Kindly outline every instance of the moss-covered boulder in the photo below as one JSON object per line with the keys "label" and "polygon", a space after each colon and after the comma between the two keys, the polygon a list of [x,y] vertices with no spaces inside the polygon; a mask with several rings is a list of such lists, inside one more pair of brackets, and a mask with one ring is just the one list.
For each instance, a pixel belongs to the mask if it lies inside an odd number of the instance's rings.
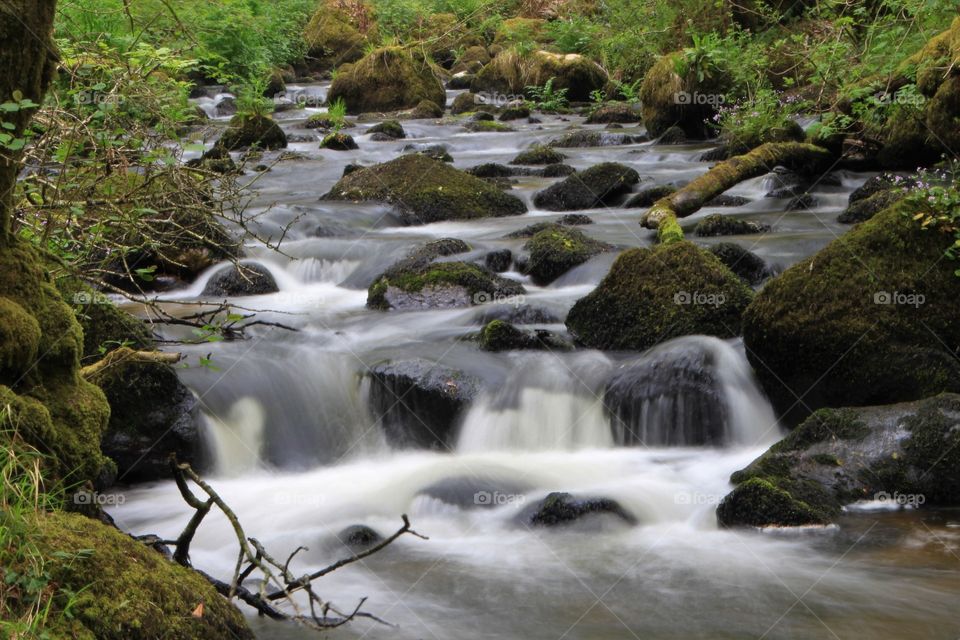
{"label": "moss-covered boulder", "polygon": [[742,314],[752,298],[752,291],[716,257],[688,242],[682,241],[646,249],[632,249],[620,255],[609,273],[593,292],[576,303],[567,317],[566,325],[579,342],[592,348],[612,350],[643,350],[671,338],[694,334],[705,334],[724,338],[739,335]]}
{"label": "moss-covered boulder", "polygon": [[444,105],[446,97],[445,90],[426,59],[416,56],[402,47],[385,47],[371,52],[355,63],[340,67],[329,90],[328,99],[331,103],[341,98],[346,105],[348,113],[355,114],[367,112],[386,112],[415,108],[423,99]]}
{"label": "moss-covered boulder", "polygon": [[855,224],[868,220],[878,213],[888,208],[904,198],[906,194],[894,189],[878,192],[866,198],[852,201],[842,213],[838,216],[837,221],[844,224]]}
{"label": "moss-covered boulder", "polygon": [[547,146],[561,148],[582,148],[616,146],[627,145],[645,142],[647,138],[642,136],[602,131],[579,130],[570,132],[549,142]]}
{"label": "moss-covered boulder", "polygon": [[750,359],[767,394],[788,424],[798,424],[810,411],[821,407],[875,404],[911,400],[946,391],[960,391],[960,365],[954,356],[960,349],[960,279],[954,273],[957,267],[942,256],[951,239],[939,233],[922,230],[912,219],[915,209],[902,203],[881,212],[768,283],[744,315],[744,339]]}
{"label": "moss-covered boulder", "polygon": [[256,115],[237,115],[232,118],[228,126],[217,144],[228,151],[235,151],[248,149],[253,147],[270,150],[286,148],[288,143],[286,135],[277,123],[272,119],[266,116]]}
{"label": "moss-covered boulder", "polygon": [[778,268],[767,264],[765,260],[756,254],[737,244],[729,242],[720,242],[709,247],[709,251],[719,258],[721,262],[751,286],[756,286],[777,273]]}
{"label": "moss-covered boulder", "polygon": [[[173,563],[156,550],[114,528],[80,515],[59,512],[37,515],[32,525],[36,545],[45,559],[44,570],[53,584],[59,585],[64,600],[53,602],[57,609],[69,609],[70,615],[57,616],[51,637],[85,640],[229,640],[255,638],[240,610],[226,600],[198,573]],[[203,616],[191,615],[203,603]]]}
{"label": "moss-covered boulder", "polygon": [[497,110],[493,105],[487,104],[479,94],[473,93],[468,91],[460,94],[455,97],[451,105],[451,115],[457,115],[479,111],[493,112]]}
{"label": "moss-covered boulder", "polygon": [[442,103],[438,104],[432,100],[424,99],[419,102],[409,113],[409,118],[414,119],[434,119],[443,117],[444,111]]}
{"label": "moss-covered boulder", "polygon": [[524,273],[530,275],[534,283],[543,286],[552,282],[571,269],[586,262],[595,255],[613,248],[608,244],[592,239],[579,230],[559,225],[555,225],[534,234],[524,246],[530,255],[524,266]]}
{"label": "moss-covered boulder", "polygon": [[504,278],[481,266],[462,262],[439,262],[398,270],[393,270],[377,279],[368,290],[367,307],[386,311],[392,309],[405,310],[466,307],[499,299],[522,295],[526,291],[520,283]]}
{"label": "moss-covered boulder", "polygon": [[378,201],[392,204],[407,224],[423,224],[448,220],[464,220],[496,216],[520,215],[526,212],[526,205],[519,199],[503,192],[485,181],[421,154],[410,154],[388,162],[357,170],[345,176],[323,198],[327,200]]}
{"label": "moss-covered boulder", "polygon": [[509,50],[498,55],[475,76],[471,84],[471,90],[476,93],[523,94],[529,86],[542,86],[552,79],[554,90],[567,89],[567,99],[578,101],[589,100],[591,92],[603,88],[610,80],[603,68],[588,58],[578,54],[559,54],[540,50],[524,56],[515,50]]}
{"label": "moss-covered boulder", "polygon": [[475,45],[464,50],[458,57],[454,66],[451,70],[454,74],[464,72],[474,74],[481,70],[484,66],[490,62],[491,58],[487,50],[483,46]]}
{"label": "moss-covered boulder", "polygon": [[467,131],[481,133],[486,132],[503,133],[516,131],[512,127],[502,122],[498,122],[490,120],[480,119],[475,119],[465,123],[463,126]]}
{"label": "moss-covered boulder", "polygon": [[[379,123],[369,128],[367,132],[375,139],[392,140],[402,139],[406,137],[406,133],[398,120],[390,119]],[[377,134],[383,138],[376,138]]]}
{"label": "moss-covered boulder", "polygon": [[639,122],[641,119],[641,114],[634,106],[624,103],[609,103],[601,106],[590,113],[585,122],[588,124],[604,124],[619,123],[626,124]]}
{"label": "moss-covered boulder", "polygon": [[171,477],[169,457],[174,454],[180,462],[194,463],[198,461],[200,452],[199,415],[199,402],[180,380],[175,369],[168,364],[137,360],[129,349],[123,348],[112,355],[108,366],[98,370],[89,380],[104,391],[111,408],[110,420],[101,440],[101,450],[117,464],[118,479],[125,483],[150,481]]}
{"label": "moss-covered boulder", "polygon": [[321,139],[320,148],[336,151],[346,151],[358,149],[358,145],[351,135],[340,132],[332,132]]}
{"label": "moss-covered boulder", "polygon": [[306,59],[310,67],[317,71],[327,71],[346,63],[352,63],[362,58],[367,39],[352,22],[349,15],[337,8],[335,2],[328,0],[318,8],[305,28],[304,39],[307,49]]}
{"label": "moss-covered boulder", "polygon": [[12,241],[0,248],[0,405],[9,408],[9,419],[18,426],[18,433],[25,441],[51,457],[48,472],[50,478],[69,478],[71,482],[89,481],[108,482],[115,469],[99,448],[99,440],[109,416],[109,407],[101,391],[80,376],[80,359],[84,349],[83,334],[71,308],[63,301],[42,261],[33,249],[18,242]]}
{"label": "moss-covered boulder", "polygon": [[650,136],[660,136],[673,126],[679,126],[689,138],[700,139],[713,137],[713,130],[707,123],[717,112],[717,108],[721,105],[729,83],[726,73],[717,68],[707,73],[701,73],[687,62],[682,52],[676,52],[664,56],[650,69],[644,78],[640,91],[643,120]]}
{"label": "moss-covered boulder", "polygon": [[721,526],[791,526],[829,523],[839,516],[843,506],[862,500],[876,500],[899,506],[956,505],[960,499],[960,435],[956,428],[956,417],[960,408],[960,395],[944,394],[933,398],[907,403],[871,407],[818,410],[787,436],[744,469],[733,474],[734,490],[724,498],[716,512]]}
{"label": "moss-covered boulder", "polygon": [[504,121],[505,122],[530,118],[531,112],[527,105],[519,104],[517,105],[507,105],[499,115],[499,120]]}
{"label": "moss-covered boulder", "polygon": [[543,165],[560,164],[568,157],[553,148],[541,145],[536,145],[528,149],[521,152],[509,162],[513,165]]}
{"label": "moss-covered boulder", "polygon": [[551,331],[543,330],[528,330],[520,329],[503,320],[491,320],[481,331],[478,337],[478,341],[480,348],[486,351],[497,352],[519,350],[533,350],[562,351],[572,349],[572,345]]}
{"label": "moss-covered boulder", "polygon": [[640,182],[640,176],[635,170],[622,164],[607,162],[576,173],[536,194],[533,201],[537,208],[553,211],[564,211],[586,209],[601,206],[617,205],[624,194],[628,193],[632,186]]}
{"label": "moss-covered boulder", "polygon": [[711,214],[700,221],[695,228],[694,233],[700,237],[706,237],[736,235],[744,235],[764,233],[770,230],[770,225],[719,214]]}
{"label": "moss-covered boulder", "polygon": [[657,185],[653,184],[642,188],[635,194],[630,197],[625,204],[625,208],[646,208],[651,206],[656,202],[673,194],[678,190],[674,185]]}

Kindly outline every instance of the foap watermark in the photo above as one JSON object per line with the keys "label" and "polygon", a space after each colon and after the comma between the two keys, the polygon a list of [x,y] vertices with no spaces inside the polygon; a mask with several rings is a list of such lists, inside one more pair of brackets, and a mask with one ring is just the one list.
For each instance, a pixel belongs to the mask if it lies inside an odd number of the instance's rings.
{"label": "foap watermark", "polygon": [[480,92],[475,95],[474,100],[475,104],[492,106],[500,108],[513,104],[522,104],[525,100],[524,96],[519,94],[504,94],[497,92]]}
{"label": "foap watermark", "polygon": [[902,507],[908,507],[915,508],[924,504],[926,499],[924,494],[908,494],[897,492],[890,493],[885,491],[874,494],[874,500],[884,504],[893,504]]}
{"label": "foap watermark", "polygon": [[719,106],[724,104],[726,100],[725,96],[722,94],[679,91],[673,94],[674,103],[680,105],[700,105]]}
{"label": "foap watermark", "polygon": [[110,106],[118,106],[124,103],[126,98],[121,95],[95,90],[82,90],[74,94],[73,99],[77,105],[99,106],[103,105]]}
{"label": "foap watermark", "polygon": [[525,303],[525,296],[521,295],[504,295],[504,294],[481,291],[474,294],[472,298],[473,304],[478,305],[491,303],[498,304],[504,304],[518,306]]}
{"label": "foap watermark", "polygon": [[273,102],[276,106],[293,104],[298,108],[322,108],[324,105],[324,99],[320,95],[304,92],[280,92],[273,95]]}
{"label": "foap watermark", "polygon": [[680,505],[717,505],[722,500],[722,496],[718,494],[714,494],[695,492],[679,492],[674,495],[674,503]]}
{"label": "foap watermark", "polygon": [[92,506],[94,505],[102,507],[109,506],[119,506],[124,504],[126,500],[126,496],[122,494],[103,494],[95,491],[81,490],[73,495],[73,504],[81,506]]}
{"label": "foap watermark", "polygon": [[479,491],[474,494],[474,504],[478,506],[502,506],[514,504],[522,504],[525,500],[525,496],[521,494],[504,493],[497,491]]}
{"label": "foap watermark", "polygon": [[873,299],[875,304],[882,305],[891,305],[912,306],[917,308],[925,303],[925,296],[920,293],[892,291],[894,292],[883,291],[879,291],[874,293]]}
{"label": "foap watermark", "polygon": [[690,305],[719,307],[726,303],[726,295],[722,293],[704,293],[697,291],[692,292],[680,291],[674,295],[674,300],[675,304],[683,306]]}
{"label": "foap watermark", "polygon": [[111,304],[109,299],[105,294],[97,292],[77,292],[72,297],[72,301],[74,305],[80,306],[103,305],[107,305]]}
{"label": "foap watermark", "polygon": [[916,107],[921,108],[927,103],[927,97],[919,93],[902,91],[894,93],[884,91],[877,96],[877,100],[882,103]]}

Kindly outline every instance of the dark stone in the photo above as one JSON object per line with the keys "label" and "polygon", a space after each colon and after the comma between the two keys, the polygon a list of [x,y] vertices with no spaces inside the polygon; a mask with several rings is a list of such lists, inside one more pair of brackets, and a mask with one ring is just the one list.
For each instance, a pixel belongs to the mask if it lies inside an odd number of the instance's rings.
{"label": "dark stone", "polygon": [[649,139],[644,136],[596,131],[579,130],[571,132],[550,142],[548,146],[562,148],[575,148],[598,147],[627,145],[645,142]]}
{"label": "dark stone", "polygon": [[383,541],[383,537],[373,529],[365,525],[351,525],[338,533],[337,536],[341,543],[352,549],[361,550],[371,547]]}
{"label": "dark stone", "polygon": [[642,189],[630,198],[625,205],[625,208],[646,208],[652,206],[655,202],[676,192],[676,188],[670,185],[652,185]]}
{"label": "dark stone", "polygon": [[238,266],[230,266],[222,269],[214,274],[207,283],[202,292],[202,296],[219,297],[248,296],[269,294],[279,291],[276,281],[268,269],[257,263],[249,263]]}
{"label": "dark stone", "polygon": [[574,348],[572,344],[555,333],[547,330],[522,330],[502,320],[491,320],[479,334],[479,345],[482,350],[493,352],[520,350],[568,351]]}
{"label": "dark stone", "polygon": [[736,235],[745,235],[769,232],[771,226],[764,224],[720,214],[711,214],[700,221],[695,228],[694,233],[700,237],[706,237]]}
{"label": "dark stone", "polygon": [[687,143],[687,136],[683,129],[677,126],[672,126],[665,130],[656,141],[657,144],[664,145],[677,145]]}
{"label": "dark stone", "polygon": [[607,162],[572,175],[563,180],[535,194],[533,201],[536,207],[552,211],[566,211],[613,205],[640,180],[639,175],[634,169],[621,164]]}
{"label": "dark stone", "polygon": [[479,318],[480,323],[486,325],[495,320],[500,320],[514,325],[537,324],[556,324],[561,322],[560,318],[544,308],[527,305],[498,305],[485,308]]}
{"label": "dark stone", "polygon": [[502,273],[509,270],[513,261],[513,256],[511,250],[507,249],[492,251],[486,254],[484,260],[486,267],[497,273]]}
{"label": "dark stone", "polygon": [[345,151],[359,149],[358,145],[352,137],[348,134],[338,132],[329,134],[321,140],[320,147],[337,151]]}
{"label": "dark stone", "polygon": [[629,525],[637,524],[637,519],[623,508],[620,504],[611,499],[598,497],[576,498],[569,493],[553,492],[542,500],[523,510],[519,517],[520,523],[532,527],[557,527],[570,525],[596,519],[600,516],[609,516]]}
{"label": "dark stone", "polygon": [[732,271],[753,287],[777,274],[777,269],[771,268],[761,257],[734,243],[722,242],[709,247],[709,251],[715,255]]}

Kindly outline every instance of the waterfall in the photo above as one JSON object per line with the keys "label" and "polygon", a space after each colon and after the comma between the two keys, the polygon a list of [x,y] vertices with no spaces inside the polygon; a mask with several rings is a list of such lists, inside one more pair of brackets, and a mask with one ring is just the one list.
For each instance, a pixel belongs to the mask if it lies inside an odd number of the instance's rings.
{"label": "waterfall", "polygon": [[262,451],[266,414],[262,405],[255,398],[245,397],[235,402],[223,417],[203,413],[203,430],[206,447],[213,453],[213,470],[219,475],[236,476],[259,466]]}

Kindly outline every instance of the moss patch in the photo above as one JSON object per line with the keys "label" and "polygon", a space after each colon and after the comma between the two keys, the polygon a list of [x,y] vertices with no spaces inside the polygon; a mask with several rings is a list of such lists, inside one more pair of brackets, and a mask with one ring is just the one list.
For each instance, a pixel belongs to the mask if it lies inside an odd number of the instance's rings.
{"label": "moss patch", "polygon": [[[384,310],[399,306],[390,300],[392,289],[414,294],[440,292],[453,288],[464,291],[466,299],[458,302],[455,306],[465,306],[490,301],[498,297],[506,297],[524,294],[525,290],[519,283],[503,278],[478,265],[460,262],[444,262],[423,265],[408,269],[394,271],[381,277],[371,285],[368,291],[367,307]],[[430,302],[426,300],[425,305],[429,306]]]}
{"label": "moss patch", "polygon": [[253,147],[269,150],[287,148],[287,139],[285,133],[275,121],[265,116],[247,115],[237,115],[232,118],[227,129],[217,144],[227,150],[232,151],[247,149]]}
{"label": "moss patch", "polygon": [[445,104],[446,92],[427,61],[420,57],[416,57],[401,47],[386,47],[371,52],[355,63],[340,68],[329,90],[328,99],[331,103],[339,99],[343,99],[350,114],[393,111],[415,108],[422,100],[429,100],[437,104]]}
{"label": "moss patch", "polygon": [[529,274],[535,283],[542,286],[550,283],[574,267],[584,263],[594,256],[611,248],[605,243],[592,239],[579,230],[556,225],[538,232],[526,243],[524,248],[531,253],[523,271]]}

